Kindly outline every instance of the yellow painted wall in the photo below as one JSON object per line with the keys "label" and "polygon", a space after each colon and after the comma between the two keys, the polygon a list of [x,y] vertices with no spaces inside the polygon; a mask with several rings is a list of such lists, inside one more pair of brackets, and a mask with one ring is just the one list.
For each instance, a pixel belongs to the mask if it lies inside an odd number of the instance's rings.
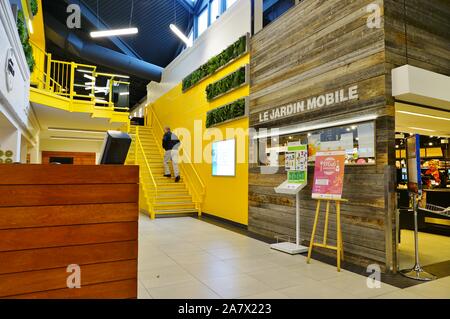
{"label": "yellow painted wall", "polygon": [[[249,95],[249,85],[244,86],[209,103],[206,98],[205,90],[207,85],[218,80],[249,63],[249,53],[194,87],[183,93],[180,84],[154,102],[152,106],[162,125],[169,125],[172,129],[185,128],[189,130],[194,141],[194,120],[202,120],[202,134],[206,131],[205,124],[207,111],[225,105],[238,99]],[[236,177],[212,177],[212,167],[210,163],[194,163],[195,168],[206,186],[206,193],[203,212],[246,225],[248,224],[248,138],[245,138],[245,146],[241,148],[245,155],[245,162],[236,165]],[[248,117],[216,127],[221,130],[224,137],[227,128],[240,128],[247,131],[249,125]],[[211,141],[220,140],[213,136],[210,140],[203,140],[203,149],[210,153]],[[191,154],[195,151],[193,144]]]}
{"label": "yellow painted wall", "polygon": [[34,31],[30,36],[30,40],[31,40],[43,50],[45,51],[46,47],[45,38],[45,32],[43,16],[42,1],[43,0],[37,0],[38,6],[38,13],[34,16],[32,20],[33,30]]}

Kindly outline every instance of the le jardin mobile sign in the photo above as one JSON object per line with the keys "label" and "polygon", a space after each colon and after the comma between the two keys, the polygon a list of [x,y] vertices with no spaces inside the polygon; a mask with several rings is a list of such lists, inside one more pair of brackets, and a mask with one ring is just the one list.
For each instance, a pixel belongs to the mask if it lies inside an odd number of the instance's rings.
{"label": "le jardin mobile sign", "polygon": [[323,108],[337,105],[354,100],[358,100],[359,96],[357,85],[349,87],[348,89],[341,89],[305,99],[300,101],[277,107],[271,110],[259,113],[259,123],[262,123],[279,119],[306,112],[318,110]]}

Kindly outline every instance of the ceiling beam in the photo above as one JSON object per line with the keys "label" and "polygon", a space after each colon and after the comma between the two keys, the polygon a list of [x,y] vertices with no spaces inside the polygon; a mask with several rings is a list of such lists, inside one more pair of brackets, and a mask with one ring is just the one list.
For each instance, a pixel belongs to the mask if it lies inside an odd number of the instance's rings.
{"label": "ceiling beam", "polygon": [[185,8],[188,12],[192,14],[194,11],[194,2],[193,2],[189,0],[177,0],[179,4]]}
{"label": "ceiling beam", "polygon": [[[82,16],[94,26],[98,25],[102,29],[111,29],[101,18],[97,16],[93,10],[82,1],[65,0],[66,3],[71,4],[76,4],[80,6]],[[142,57],[126,43],[116,36],[114,36],[107,38],[121,51],[125,54],[132,57],[142,60]]]}

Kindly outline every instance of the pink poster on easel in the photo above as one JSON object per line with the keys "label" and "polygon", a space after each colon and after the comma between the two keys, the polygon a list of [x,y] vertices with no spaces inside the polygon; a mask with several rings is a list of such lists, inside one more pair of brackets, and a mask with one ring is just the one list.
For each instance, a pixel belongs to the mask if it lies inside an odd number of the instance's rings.
{"label": "pink poster on easel", "polygon": [[316,154],[315,163],[314,180],[312,192],[312,198],[317,199],[341,199],[343,188],[344,169],[345,161],[345,151],[330,151],[328,152],[319,152]]}

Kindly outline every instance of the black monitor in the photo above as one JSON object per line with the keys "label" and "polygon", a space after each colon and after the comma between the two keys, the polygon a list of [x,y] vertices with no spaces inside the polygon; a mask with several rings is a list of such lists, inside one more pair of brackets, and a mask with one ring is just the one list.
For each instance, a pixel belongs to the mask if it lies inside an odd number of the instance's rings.
{"label": "black monitor", "polygon": [[131,141],[131,137],[126,133],[119,131],[107,131],[103,145],[102,152],[100,159],[99,164],[116,164],[120,165],[124,164],[130,147]]}

